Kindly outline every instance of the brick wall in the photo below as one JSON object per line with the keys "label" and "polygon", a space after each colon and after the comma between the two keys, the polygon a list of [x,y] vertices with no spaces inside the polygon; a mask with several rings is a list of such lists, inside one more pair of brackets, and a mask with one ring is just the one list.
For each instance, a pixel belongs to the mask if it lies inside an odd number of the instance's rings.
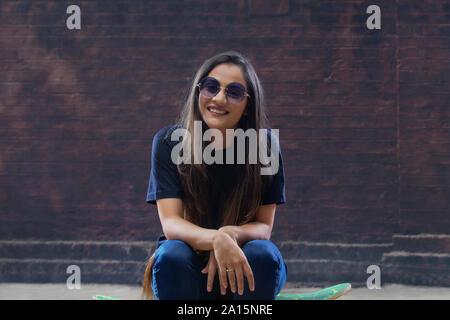
{"label": "brick wall", "polygon": [[[449,113],[450,2],[434,0],[362,1],[272,1],[268,0],[226,1],[21,1],[3,0],[0,7],[0,240],[114,240],[153,241],[161,231],[155,207],[145,203],[149,172],[152,137],[158,130],[175,119],[192,76],[206,58],[229,49],[241,51],[253,61],[265,88],[272,127],[280,129],[280,138],[285,164],[287,204],[278,207],[273,239],[278,242],[293,241],[302,245],[312,242],[381,245],[392,244],[394,234],[448,234],[450,229],[448,214],[450,194]],[[67,30],[66,9],[72,3],[81,7],[81,30]],[[366,9],[371,3],[381,7],[381,30],[368,30]],[[440,253],[448,254],[450,250],[446,241]]]}

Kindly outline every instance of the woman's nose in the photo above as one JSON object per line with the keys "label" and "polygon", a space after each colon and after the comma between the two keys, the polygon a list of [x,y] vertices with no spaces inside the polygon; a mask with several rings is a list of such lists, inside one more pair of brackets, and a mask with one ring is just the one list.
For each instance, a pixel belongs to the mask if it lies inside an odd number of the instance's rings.
{"label": "woman's nose", "polygon": [[212,98],[214,100],[212,101],[217,101],[221,103],[222,104],[226,104],[227,102],[227,98],[225,93],[225,89],[221,88],[220,88],[219,92]]}

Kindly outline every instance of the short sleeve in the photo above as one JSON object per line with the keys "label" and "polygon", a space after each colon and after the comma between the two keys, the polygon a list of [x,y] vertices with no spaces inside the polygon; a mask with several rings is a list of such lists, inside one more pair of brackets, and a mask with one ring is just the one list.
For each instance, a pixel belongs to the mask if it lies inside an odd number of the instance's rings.
{"label": "short sleeve", "polygon": [[275,174],[271,184],[264,190],[262,198],[261,205],[274,204],[282,204],[286,203],[285,188],[285,180],[283,160],[282,154],[279,142],[275,135],[272,135],[269,130],[269,135],[275,139],[271,140],[277,142],[277,148],[279,152],[278,170]]}
{"label": "short sleeve", "polygon": [[152,145],[151,164],[151,168],[146,201],[147,203],[156,204],[156,200],[164,198],[183,198],[183,193],[180,181],[180,179],[176,164],[171,161],[171,152],[173,148],[167,139],[167,132],[170,127],[166,127],[158,132],[154,137]]}

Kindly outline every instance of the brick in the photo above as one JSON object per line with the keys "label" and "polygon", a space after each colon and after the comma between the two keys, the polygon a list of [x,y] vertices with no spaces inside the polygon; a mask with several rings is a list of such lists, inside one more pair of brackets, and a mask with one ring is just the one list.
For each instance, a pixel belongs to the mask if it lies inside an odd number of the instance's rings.
{"label": "brick", "polygon": [[270,0],[248,0],[248,11],[250,15],[270,15],[268,16],[278,15],[289,14],[289,1],[285,0],[280,1]]}

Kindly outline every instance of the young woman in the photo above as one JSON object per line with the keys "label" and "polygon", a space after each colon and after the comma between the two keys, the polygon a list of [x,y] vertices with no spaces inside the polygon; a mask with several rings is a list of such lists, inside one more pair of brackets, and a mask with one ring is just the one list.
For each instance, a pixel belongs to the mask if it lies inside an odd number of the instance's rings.
{"label": "young woman", "polygon": [[[162,129],[154,137],[152,148],[152,161],[147,198],[148,203],[156,204],[164,235],[159,238],[156,251],[150,259],[144,276],[143,291],[147,299],[152,290],[156,299],[273,299],[281,291],[286,279],[287,269],[279,250],[270,240],[277,204],[285,203],[284,173],[281,153],[278,140],[278,171],[272,175],[261,175],[262,161],[238,163],[236,151],[233,164],[226,163],[226,150],[234,146],[234,151],[238,150],[236,139],[227,139],[226,129],[256,130],[265,129],[269,147],[274,136],[268,128],[262,87],[254,68],[244,56],[233,50],[217,55],[205,61],[196,74],[182,112],[176,124]],[[180,142],[171,140],[172,131],[182,128],[194,139],[182,141],[194,147],[195,141],[201,141],[202,151],[208,143],[214,146],[212,154],[223,157],[223,163],[208,164],[195,162],[175,164],[171,157],[172,149]],[[204,132],[208,129],[218,129],[222,134],[223,140],[204,141],[202,137],[194,137],[194,125],[200,121]],[[246,160],[252,146],[247,139],[245,143]]]}

